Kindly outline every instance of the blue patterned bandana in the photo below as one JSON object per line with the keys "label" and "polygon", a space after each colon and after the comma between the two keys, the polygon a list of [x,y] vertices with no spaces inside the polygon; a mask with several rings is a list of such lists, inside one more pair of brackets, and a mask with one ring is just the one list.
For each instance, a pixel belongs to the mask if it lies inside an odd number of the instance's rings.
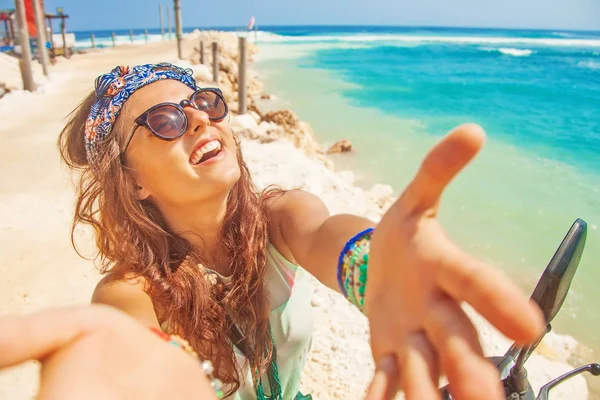
{"label": "blue patterned bandana", "polygon": [[130,67],[126,66],[118,66],[109,73],[99,76],[95,82],[95,89],[98,100],[94,104],[91,109],[85,125],[85,144],[87,160],[91,165],[97,154],[97,145],[109,136],[122,107],[129,97],[137,90],[147,85],[160,80],[171,79],[177,80],[185,84],[193,90],[197,89],[196,83],[192,75],[193,71],[189,69],[184,69],[168,63],[147,64]]}

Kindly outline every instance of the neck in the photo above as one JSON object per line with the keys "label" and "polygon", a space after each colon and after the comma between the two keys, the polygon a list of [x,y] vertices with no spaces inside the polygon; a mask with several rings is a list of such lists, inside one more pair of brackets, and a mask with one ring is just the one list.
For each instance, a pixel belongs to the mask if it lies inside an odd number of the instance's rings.
{"label": "neck", "polygon": [[200,255],[206,266],[223,274],[229,274],[228,267],[225,262],[226,258],[225,251],[220,243],[220,239],[221,227],[226,214],[227,200],[227,196],[223,198],[220,197],[213,200],[203,201],[201,205],[194,204],[184,207],[172,205],[159,205],[160,210],[165,217],[168,225],[173,232],[189,242]]}

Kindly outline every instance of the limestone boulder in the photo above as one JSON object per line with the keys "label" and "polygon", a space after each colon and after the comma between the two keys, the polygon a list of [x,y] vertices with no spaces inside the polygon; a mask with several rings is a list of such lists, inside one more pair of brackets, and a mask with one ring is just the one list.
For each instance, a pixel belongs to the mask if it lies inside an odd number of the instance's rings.
{"label": "limestone boulder", "polygon": [[352,143],[348,140],[346,139],[342,139],[333,144],[326,152],[326,153],[331,154],[339,154],[351,152],[353,151]]}

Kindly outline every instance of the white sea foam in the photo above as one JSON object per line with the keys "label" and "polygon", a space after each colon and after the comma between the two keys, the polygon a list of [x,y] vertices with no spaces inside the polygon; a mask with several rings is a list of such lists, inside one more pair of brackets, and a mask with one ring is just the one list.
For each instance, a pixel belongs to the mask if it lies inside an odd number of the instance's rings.
{"label": "white sea foam", "polygon": [[479,49],[484,51],[491,52],[498,52],[502,54],[514,56],[518,57],[521,56],[527,56],[532,55],[533,51],[529,49],[504,48],[486,47],[479,47]]}
{"label": "white sea foam", "polygon": [[571,37],[575,37],[575,35],[571,33],[561,32],[553,32],[551,33],[557,36],[567,38]]}
{"label": "white sea foam", "polygon": [[581,61],[576,65],[581,68],[596,70],[600,70],[600,62],[596,61],[589,60],[587,61]]}
{"label": "white sea foam", "polygon": [[[133,43],[129,35],[121,35],[115,36],[115,41],[116,45],[136,44],[143,44],[149,42],[158,42],[162,40],[162,35],[150,34],[148,36],[148,42],[143,34],[139,35],[133,35]],[[105,48],[113,46],[112,37],[97,37],[94,41],[96,47],[101,47]],[[85,39],[80,39],[76,41],[76,47],[82,49],[91,48],[92,46],[90,37]]]}
{"label": "white sea foam", "polygon": [[498,51],[503,54],[508,55],[519,57],[522,56],[528,56],[532,54],[532,50],[526,49],[505,48],[499,48]]}
{"label": "white sea foam", "polygon": [[600,48],[600,39],[553,38],[502,37],[482,37],[460,36],[434,36],[412,35],[383,34],[379,35],[326,35],[304,36],[285,36],[273,34],[264,34],[259,37],[259,41],[268,42],[337,42],[341,41],[348,42],[375,42],[379,41],[398,42],[435,43],[472,44],[519,45],[551,46],[562,47],[595,47]]}

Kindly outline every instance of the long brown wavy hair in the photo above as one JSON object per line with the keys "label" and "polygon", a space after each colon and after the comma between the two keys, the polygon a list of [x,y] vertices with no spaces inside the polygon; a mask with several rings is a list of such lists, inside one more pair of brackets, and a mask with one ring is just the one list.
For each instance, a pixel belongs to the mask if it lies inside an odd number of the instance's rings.
{"label": "long brown wavy hair", "polygon": [[117,118],[112,135],[102,142],[93,167],[87,162],[84,144],[84,130],[89,111],[97,98],[93,92],[69,115],[69,119],[59,136],[58,143],[62,159],[73,172],[77,173],[77,198],[71,234],[72,245],[79,254],[74,237],[75,228],[81,223],[90,225],[94,229],[98,253],[96,258],[100,271],[113,279],[145,278],[145,289],[152,299],[160,324],[168,322],[169,330],[186,338],[202,358],[213,361],[216,376],[224,382],[232,385],[228,395],[240,388],[240,376],[232,346],[234,342],[242,349],[248,360],[255,384],[267,367],[273,352],[268,323],[269,306],[263,281],[265,272],[268,231],[267,213],[264,201],[269,193],[259,193],[254,186],[238,145],[237,156],[242,175],[231,191],[227,200],[226,215],[220,228],[220,242],[226,251],[228,263],[232,272],[232,284],[226,286],[221,282],[211,283],[202,267],[202,255],[197,253],[190,243],[170,230],[159,210],[150,199],[141,201],[136,198],[136,183],[121,163],[120,154],[123,138],[119,133],[120,125]]}

